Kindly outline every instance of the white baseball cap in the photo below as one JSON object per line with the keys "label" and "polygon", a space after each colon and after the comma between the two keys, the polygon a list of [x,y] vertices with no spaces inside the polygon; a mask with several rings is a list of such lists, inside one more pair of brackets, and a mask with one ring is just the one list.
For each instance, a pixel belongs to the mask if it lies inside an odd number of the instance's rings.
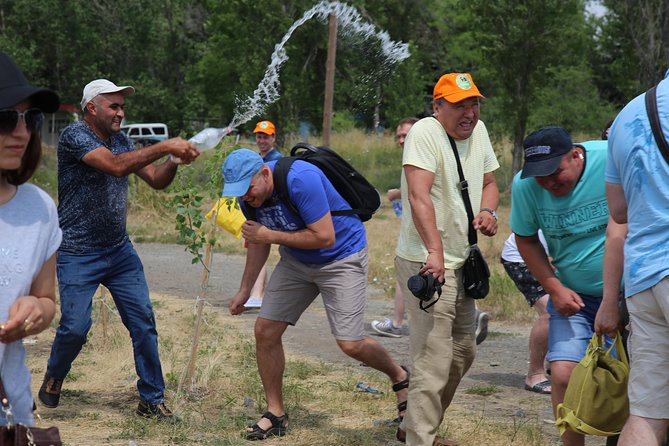
{"label": "white baseball cap", "polygon": [[100,94],[121,92],[125,96],[132,95],[135,91],[134,87],[130,86],[118,86],[106,79],[97,79],[89,83],[84,87],[82,100],[81,101],[81,108],[84,110],[88,102]]}

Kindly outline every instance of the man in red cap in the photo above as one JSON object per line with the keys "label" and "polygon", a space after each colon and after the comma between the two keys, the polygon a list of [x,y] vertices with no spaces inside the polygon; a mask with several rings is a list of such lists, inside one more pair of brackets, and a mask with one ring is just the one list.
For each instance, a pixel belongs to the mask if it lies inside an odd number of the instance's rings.
{"label": "man in red cap", "polygon": [[[464,294],[461,269],[469,251],[468,230],[470,224],[484,235],[493,236],[497,231],[496,210],[500,199],[494,171],[499,167],[485,125],[479,119],[481,94],[468,73],[451,73],[442,76],[434,88],[433,116],[422,119],[412,127],[404,146],[401,188],[403,211],[395,262],[396,272],[404,293],[411,326],[410,347],[413,368],[409,390],[408,409],[397,433],[397,439],[413,446],[454,445],[458,443],[437,436],[437,431],[461,379],[472,364],[475,354],[475,301]],[[408,279],[417,273],[433,278],[443,284],[441,297],[425,311],[420,308],[421,299],[414,298],[407,286]],[[453,149],[457,149],[462,166],[475,219],[470,222],[465,208]]]}

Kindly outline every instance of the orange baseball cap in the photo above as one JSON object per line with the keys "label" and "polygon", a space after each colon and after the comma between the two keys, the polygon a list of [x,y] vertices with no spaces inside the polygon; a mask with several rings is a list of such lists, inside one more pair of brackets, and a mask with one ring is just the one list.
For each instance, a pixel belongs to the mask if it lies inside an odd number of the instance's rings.
{"label": "orange baseball cap", "polygon": [[449,73],[441,76],[434,88],[433,95],[434,100],[442,98],[451,103],[455,103],[471,97],[476,97],[485,98],[479,91],[474,82],[470,74],[466,73]]}
{"label": "orange baseball cap", "polygon": [[254,130],[253,129],[253,133],[264,133],[270,135],[274,135],[275,133],[275,125],[271,122],[267,120],[264,120],[257,123]]}

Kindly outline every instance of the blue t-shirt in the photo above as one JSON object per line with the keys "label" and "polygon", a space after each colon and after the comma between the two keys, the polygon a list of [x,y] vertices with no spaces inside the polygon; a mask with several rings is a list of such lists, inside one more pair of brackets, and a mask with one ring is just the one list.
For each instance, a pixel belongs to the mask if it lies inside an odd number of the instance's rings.
{"label": "blue t-shirt", "polygon": [[[628,233],[624,249],[625,264],[624,269],[625,295],[629,297],[655,285],[669,274],[669,166],[663,157],[655,141],[645,108],[645,93],[633,99],[620,113],[609,131],[609,155],[606,170],[606,182],[622,185],[627,205]],[[669,79],[665,78],[657,87],[657,100],[661,125],[665,138],[669,138]]]}
{"label": "blue t-shirt", "polygon": [[602,296],[603,282],[603,262],[605,235],[609,214],[605,191],[606,141],[591,141],[580,144],[586,151],[585,166],[583,174],[574,188],[567,196],[557,197],[541,187],[533,177],[524,179],[520,179],[521,171],[514,178],[512,188],[512,206],[510,218],[510,225],[513,232],[521,236],[534,236],[541,229],[545,237],[550,255],[557,270],[556,274],[563,284],[576,292],[593,296]]}
{"label": "blue t-shirt", "polygon": [[[279,200],[275,189],[270,200],[256,210],[256,220],[261,224],[273,230],[286,231],[295,231],[303,229],[308,225],[319,220],[330,210],[351,209],[350,205],[344,200],[320,169],[308,162],[297,160],[292,165],[287,176],[288,195],[298,211],[299,215],[294,214],[286,205]],[[357,215],[332,216],[336,239],[333,247],[318,249],[302,249],[285,247],[291,256],[304,263],[311,264],[324,264],[347,257],[363,249],[366,245],[366,232],[363,224]],[[276,162],[272,161],[267,164],[273,170]],[[240,202],[242,210],[246,211],[246,203]]]}
{"label": "blue t-shirt", "polygon": [[123,132],[115,133],[108,142],[102,141],[84,121],[78,121],[66,127],[61,134],[58,145],[58,196],[59,200],[58,211],[60,225],[63,231],[63,240],[60,250],[67,252],[87,252],[119,246],[127,237],[126,228],[128,184],[128,176],[118,177],[107,174],[88,165],[82,161],[83,156],[98,147],[105,147],[115,155],[134,150],[134,144]]}
{"label": "blue t-shirt", "polygon": [[275,161],[280,158],[282,157],[282,155],[276,148],[272,148],[263,158],[262,156],[263,162],[267,163],[271,161]]}

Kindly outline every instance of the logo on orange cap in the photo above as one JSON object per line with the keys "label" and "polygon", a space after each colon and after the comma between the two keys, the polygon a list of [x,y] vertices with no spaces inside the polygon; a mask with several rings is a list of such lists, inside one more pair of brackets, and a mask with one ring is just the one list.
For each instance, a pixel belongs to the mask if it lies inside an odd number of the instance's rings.
{"label": "logo on orange cap", "polygon": [[275,133],[275,127],[273,123],[267,120],[264,120],[257,123],[254,130],[253,129],[253,133],[264,133],[270,135],[274,135]]}
{"label": "logo on orange cap", "polygon": [[479,91],[469,73],[450,73],[442,76],[434,87],[433,98],[435,100],[442,98],[451,103],[455,103],[471,97],[476,97],[485,98]]}

